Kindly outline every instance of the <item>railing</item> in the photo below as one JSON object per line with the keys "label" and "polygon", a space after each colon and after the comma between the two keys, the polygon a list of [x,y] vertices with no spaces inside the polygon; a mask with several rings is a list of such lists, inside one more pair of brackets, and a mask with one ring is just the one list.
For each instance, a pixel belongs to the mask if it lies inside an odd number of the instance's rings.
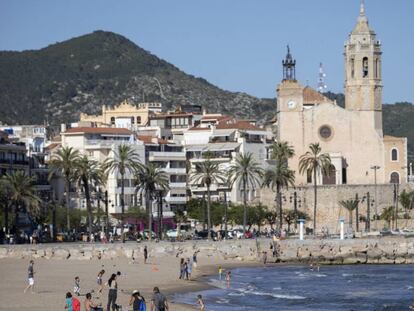
{"label": "railing", "polygon": [[184,160],[186,159],[186,155],[185,152],[165,152],[167,151],[161,152],[155,152],[155,151],[149,153],[150,160],[157,159],[161,159],[168,160],[178,158]]}
{"label": "railing", "polygon": [[85,142],[86,148],[87,148],[91,146],[96,147],[94,146],[105,147],[110,147],[115,144],[121,144],[127,142],[127,140],[95,140],[89,139],[91,140],[86,140],[86,144]]}
{"label": "railing", "polygon": [[177,197],[167,196],[166,198],[165,196],[165,201],[171,203],[185,203],[187,202],[187,198],[185,196],[183,197]]}
{"label": "railing", "polygon": [[186,188],[187,184],[186,182],[170,182],[169,184],[170,188]]}
{"label": "railing", "polygon": [[163,172],[164,171],[169,174],[186,174],[186,168],[163,168]]}

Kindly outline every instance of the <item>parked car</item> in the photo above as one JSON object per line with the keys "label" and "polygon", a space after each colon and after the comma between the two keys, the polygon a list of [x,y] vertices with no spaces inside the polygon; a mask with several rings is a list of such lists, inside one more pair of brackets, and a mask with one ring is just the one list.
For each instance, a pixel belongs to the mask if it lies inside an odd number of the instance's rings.
{"label": "parked car", "polygon": [[234,239],[241,239],[243,236],[243,230],[241,229],[234,229],[230,231],[231,234]]}
{"label": "parked car", "polygon": [[[203,230],[199,231],[196,231],[195,234],[195,238],[198,239],[207,239],[208,235],[208,230]],[[211,234],[211,238],[214,240],[217,240],[217,235],[215,231],[211,230],[210,229]]]}
{"label": "parked car", "polygon": [[[171,239],[176,239],[178,236],[178,230],[176,229],[171,229],[166,232],[166,236]],[[190,234],[185,230],[180,230],[180,238],[184,239],[188,239],[190,238]]]}
{"label": "parked car", "polygon": [[[144,239],[148,239],[149,237],[149,231],[150,230],[146,229],[140,232],[140,236]],[[151,231],[151,235],[152,239],[155,239],[156,237],[156,235],[154,231]]]}

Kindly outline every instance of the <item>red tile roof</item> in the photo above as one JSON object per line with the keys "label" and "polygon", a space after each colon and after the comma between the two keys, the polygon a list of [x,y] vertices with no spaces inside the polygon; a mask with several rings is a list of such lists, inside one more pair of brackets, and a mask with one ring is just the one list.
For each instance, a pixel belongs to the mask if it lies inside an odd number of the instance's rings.
{"label": "red tile roof", "polygon": [[76,127],[74,128],[69,129],[63,134],[70,133],[68,134],[78,133],[82,133],[101,134],[110,134],[127,135],[131,135],[133,132],[127,129],[123,128],[102,127]]}
{"label": "red tile roof", "polygon": [[261,131],[265,131],[265,130],[261,128],[251,124],[249,121],[237,120],[234,121],[236,122],[221,122],[217,124],[216,129],[233,129],[244,130]]}
{"label": "red tile roof", "polygon": [[143,142],[145,143],[143,144],[168,144],[169,142],[167,140],[161,139],[160,138],[148,135],[137,135],[137,139]]}
{"label": "red tile roof", "polygon": [[303,103],[306,104],[317,104],[321,103],[332,102],[332,101],[320,93],[313,89],[307,86],[303,90]]}

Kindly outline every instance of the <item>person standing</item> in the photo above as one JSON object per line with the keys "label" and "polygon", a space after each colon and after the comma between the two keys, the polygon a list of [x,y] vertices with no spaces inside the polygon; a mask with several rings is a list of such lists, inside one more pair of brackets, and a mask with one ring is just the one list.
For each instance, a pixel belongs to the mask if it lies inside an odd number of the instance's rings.
{"label": "person standing", "polygon": [[147,246],[144,246],[144,264],[148,263],[147,262],[148,256],[148,251]]}
{"label": "person standing", "polygon": [[75,294],[78,296],[82,295],[80,293],[80,279],[77,275],[75,278],[74,293]]}
{"label": "person standing", "polygon": [[227,271],[226,275],[226,279],[225,277],[227,283],[227,287],[230,287],[231,277],[231,271]]}
{"label": "person standing", "polygon": [[117,275],[113,273],[107,283],[106,283],[109,288],[108,296],[107,311],[110,311],[111,306],[112,307],[112,311],[115,311],[117,308],[116,304],[118,287],[116,279],[117,277]]}
{"label": "person standing", "polygon": [[198,251],[197,251],[193,253],[193,264],[194,268],[197,268],[197,255]]}
{"label": "person standing", "polygon": [[187,280],[191,280],[192,268],[192,264],[190,260],[190,258],[188,258],[187,261]]}
{"label": "person standing", "polygon": [[32,260],[30,260],[28,268],[28,284],[26,288],[24,290],[24,294],[29,288],[31,289],[31,293],[34,294],[34,273],[35,275],[34,268],[34,261]]}
{"label": "person standing", "polygon": [[153,292],[153,296],[151,302],[151,311],[168,311],[169,309],[168,303],[166,297],[161,293],[160,292],[158,287],[154,287]]}
{"label": "person standing", "polygon": [[99,293],[101,293],[103,289],[103,282],[102,278],[105,272],[106,271],[102,269],[98,274],[97,277],[97,283],[99,287],[98,292]]}
{"label": "person standing", "polygon": [[222,279],[223,270],[221,266],[219,266],[218,271],[219,277],[220,282]]}
{"label": "person standing", "polygon": [[184,277],[184,258],[181,258],[180,260],[180,264],[179,271],[180,271],[179,275],[179,279],[183,279]]}
{"label": "person standing", "polygon": [[144,297],[141,296],[139,291],[138,290],[134,290],[130,299],[129,305],[132,306],[133,306],[133,311],[146,311],[146,305]]}

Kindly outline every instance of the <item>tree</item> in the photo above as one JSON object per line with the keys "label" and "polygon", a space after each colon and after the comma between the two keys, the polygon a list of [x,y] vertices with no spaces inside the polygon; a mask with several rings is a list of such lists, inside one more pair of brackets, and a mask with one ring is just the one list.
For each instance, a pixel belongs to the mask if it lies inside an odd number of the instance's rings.
{"label": "tree", "polygon": [[[414,191],[408,192],[404,189],[400,194],[399,196],[399,200],[401,204],[405,211],[405,213],[408,217],[409,210],[410,212],[414,207]],[[407,216],[406,221],[406,225],[407,227],[408,218]]]}
{"label": "tree", "polygon": [[258,162],[254,158],[252,153],[248,153],[244,154],[239,154],[237,155],[234,163],[232,163],[228,171],[229,183],[231,187],[235,184],[239,184],[242,188],[243,194],[243,204],[244,208],[243,219],[243,233],[247,232],[246,231],[247,213],[247,187],[254,189],[256,186],[261,184],[261,180],[263,176],[263,170]]}
{"label": "tree", "polygon": [[317,174],[319,170],[323,174],[328,175],[331,164],[331,160],[329,154],[323,153],[319,143],[311,143],[309,146],[310,151],[308,151],[300,157],[299,166],[299,170],[300,174],[305,174],[311,173],[313,174],[314,196],[313,222],[313,234],[316,235],[316,227],[317,195]]}
{"label": "tree", "polygon": [[114,158],[109,158],[104,162],[104,166],[105,171],[110,172],[114,171],[120,174],[121,178],[121,194],[120,198],[121,208],[121,213],[124,214],[125,210],[124,190],[125,186],[125,175],[128,173],[133,173],[137,168],[140,164],[140,160],[138,155],[131,145],[123,144],[117,146],[117,148],[114,152]]}
{"label": "tree", "polygon": [[53,155],[49,164],[50,171],[49,180],[54,175],[62,175],[64,179],[65,183],[65,187],[66,211],[66,227],[67,231],[70,231],[70,215],[69,211],[70,207],[70,193],[71,183],[74,177],[74,168],[76,163],[79,159],[79,152],[71,147],[63,147],[54,155]]}
{"label": "tree", "polygon": [[190,173],[190,181],[195,184],[205,186],[207,189],[207,223],[208,235],[207,237],[210,241],[211,237],[211,193],[210,188],[212,184],[216,184],[225,183],[226,179],[220,167],[219,163],[211,161],[210,157],[207,157],[203,162],[199,162],[195,163],[194,169]]}
{"label": "tree", "polygon": [[276,200],[278,209],[279,223],[279,230],[282,230],[283,220],[282,206],[282,202],[281,189],[284,188],[288,188],[289,185],[293,186],[295,180],[294,171],[289,169],[286,163],[279,161],[265,171],[263,186],[269,187],[272,191],[276,191]]}
{"label": "tree", "polygon": [[308,220],[309,218],[308,214],[302,211],[296,211],[292,209],[287,209],[283,211],[283,217],[288,226],[288,232],[290,232],[290,227],[292,223],[296,223],[298,219],[301,219]]}
{"label": "tree", "polygon": [[9,226],[8,228],[9,220],[9,207],[8,190],[7,185],[4,179],[2,177],[0,180],[0,207],[2,211],[4,214],[4,218],[2,222],[2,226],[4,225],[6,232],[5,231],[6,235],[8,232]]}
{"label": "tree", "polygon": [[155,198],[156,190],[162,190],[164,191],[169,189],[169,179],[167,174],[161,169],[157,167],[152,163],[147,164],[149,165],[140,165],[135,172],[135,183],[137,188],[144,192],[145,196],[145,202],[148,215],[149,240],[153,239],[152,238],[152,209],[151,200]]}
{"label": "tree", "polygon": [[94,160],[90,160],[85,154],[77,160],[75,166],[74,176],[77,183],[83,190],[85,196],[88,216],[88,229],[89,233],[92,233],[92,221],[93,223],[92,215],[91,192],[91,188],[93,184],[99,183],[103,176],[102,170],[100,167],[98,162]]}
{"label": "tree", "polygon": [[26,174],[26,172],[22,171],[16,171],[11,173],[8,173],[2,177],[4,187],[5,185],[7,199],[15,209],[16,216],[15,219],[15,225],[17,225],[18,218],[17,215],[18,211],[23,207],[27,212],[33,216],[39,211],[41,200],[35,193],[34,183],[34,179]]}
{"label": "tree", "polygon": [[272,167],[265,172],[265,177],[263,185],[269,187],[274,191],[276,190],[276,199],[279,217],[279,228],[281,231],[283,225],[282,206],[282,198],[281,194],[282,188],[286,187],[286,188],[290,185],[294,185],[294,171],[290,170],[288,166],[288,160],[294,156],[294,151],[293,147],[289,145],[287,141],[279,141],[273,143],[270,149],[271,151],[270,159],[269,163],[273,164]]}
{"label": "tree", "polygon": [[385,220],[387,223],[389,230],[391,227],[391,222],[394,218],[395,214],[394,213],[394,207],[392,206],[390,206],[384,209],[383,210],[380,216],[380,219]]}
{"label": "tree", "polygon": [[340,206],[344,207],[348,212],[349,214],[349,226],[351,230],[352,228],[352,221],[353,217],[352,214],[354,210],[358,207],[359,201],[355,199],[350,199],[348,200],[343,200],[339,201]]}

